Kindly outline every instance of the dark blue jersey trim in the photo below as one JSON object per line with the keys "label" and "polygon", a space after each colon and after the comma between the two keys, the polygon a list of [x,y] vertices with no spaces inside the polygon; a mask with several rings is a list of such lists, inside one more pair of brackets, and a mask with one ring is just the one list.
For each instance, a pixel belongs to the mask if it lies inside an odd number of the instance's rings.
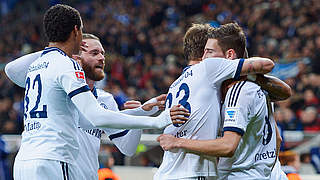
{"label": "dark blue jersey trim", "polygon": [[95,98],[99,98],[98,97],[97,91],[95,87],[93,87],[93,89],[91,91],[95,97]]}
{"label": "dark blue jersey trim", "polygon": [[241,85],[237,94],[236,98],[234,102],[234,105],[232,106],[236,106],[237,100],[238,102],[239,95],[243,86],[246,82],[245,80]]}
{"label": "dark blue jersey trim", "polygon": [[41,55],[42,56],[48,53],[53,51],[57,51],[64,56],[67,56],[65,52],[62,50],[56,47],[49,47],[45,48]]}
{"label": "dark blue jersey trim", "polygon": [[114,134],[113,134],[109,136],[109,139],[112,140],[116,138],[118,138],[126,135],[129,131],[130,130],[125,130],[118,133]]}
{"label": "dark blue jersey trim", "polygon": [[71,98],[76,95],[83,92],[90,91],[90,89],[88,85],[86,85],[84,86],[79,88],[69,93],[68,96]]}
{"label": "dark blue jersey trim", "polygon": [[240,76],[242,68],[244,61],[244,60],[245,59],[241,58],[238,64],[235,76],[234,77],[235,80],[239,80],[240,78]]}
{"label": "dark blue jersey trim", "polygon": [[182,74],[192,66],[190,65],[187,66],[183,69]]}
{"label": "dark blue jersey trim", "polygon": [[[230,106],[228,103],[228,107],[232,107],[233,101],[234,103],[235,94],[236,94],[241,83],[237,83],[237,84],[233,86],[236,86],[235,91],[233,92],[234,93],[229,95],[231,96],[229,97],[231,99],[231,102]],[[232,94],[232,100],[231,97]]]}
{"label": "dark blue jersey trim", "polygon": [[230,131],[235,132],[241,135],[242,137],[244,135],[244,131],[242,129],[235,127],[225,127],[223,128],[224,132],[226,131]]}

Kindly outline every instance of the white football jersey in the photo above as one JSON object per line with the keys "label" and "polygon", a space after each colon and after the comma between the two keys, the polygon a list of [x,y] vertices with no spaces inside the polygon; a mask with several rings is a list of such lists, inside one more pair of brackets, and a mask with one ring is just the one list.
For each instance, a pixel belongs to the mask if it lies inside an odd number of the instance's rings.
{"label": "white football jersey", "polygon": [[[184,106],[191,114],[188,121],[185,124],[177,126],[171,125],[165,128],[164,134],[170,134],[180,138],[205,140],[210,139],[216,139],[221,118],[220,113],[220,88],[223,81],[227,79],[239,77],[242,67],[243,60],[228,60],[221,58],[208,58],[197,64],[185,68],[181,76],[170,86],[166,101],[166,109],[170,108],[174,105],[180,104]],[[154,179],[175,179],[200,176],[217,176],[216,167],[216,157],[194,154],[182,149],[178,149],[170,151],[165,151],[162,163],[154,177]]]}
{"label": "white football jersey", "polygon": [[224,103],[222,113],[224,121],[223,130],[226,131],[231,131],[239,133],[242,137],[234,154],[233,157],[229,158],[221,157],[218,166],[219,179],[228,180],[236,179],[239,180],[262,180],[270,178],[271,171],[276,159],[276,136],[275,121],[273,117],[271,104],[270,103],[265,92],[257,84],[247,81],[241,81],[234,85],[228,90]]}
{"label": "white football jersey", "polygon": [[22,134],[21,145],[16,160],[49,159],[61,161],[69,163],[73,163],[78,154],[78,142],[77,133],[78,125],[76,119],[77,109],[71,101],[71,97],[79,93],[90,90],[85,81],[85,76],[83,71],[79,64],[74,60],[70,58],[61,50],[55,47],[45,48],[40,57],[31,64],[28,69],[25,86],[24,115],[24,130]]}
{"label": "white football jersey", "polygon": [[[99,178],[97,173],[99,166],[98,158],[98,154],[100,149],[100,144],[101,134],[105,131],[108,135],[112,135],[127,130],[113,129],[103,129],[105,130],[98,129],[84,130],[78,127],[79,151],[79,155],[75,162],[79,169],[79,179],[88,180],[95,180]],[[110,93],[94,88],[93,93],[102,107],[114,111],[119,111],[116,103],[113,97]]]}

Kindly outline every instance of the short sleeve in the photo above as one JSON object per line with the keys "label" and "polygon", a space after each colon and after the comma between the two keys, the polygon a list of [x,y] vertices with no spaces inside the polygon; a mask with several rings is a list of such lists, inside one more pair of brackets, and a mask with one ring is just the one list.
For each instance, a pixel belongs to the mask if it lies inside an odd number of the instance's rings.
{"label": "short sleeve", "polygon": [[214,86],[217,84],[221,84],[224,80],[233,78],[237,80],[240,76],[241,71],[244,59],[229,60],[222,58],[209,58],[202,61],[205,63],[205,66],[208,78],[212,86]]}
{"label": "short sleeve", "polygon": [[224,104],[225,109],[224,110],[224,121],[223,130],[226,131],[231,131],[239,133],[242,136],[246,130],[248,123],[249,125],[250,117],[249,118],[250,110],[250,105],[252,101],[253,93],[248,87],[249,86],[245,86],[246,82],[247,81],[242,81],[234,85],[228,90]]}
{"label": "short sleeve", "polygon": [[64,63],[64,64],[57,75],[58,82],[60,85],[68,95],[71,98],[76,95],[83,92],[90,91],[90,89],[85,80],[85,74],[81,67],[75,60],[66,58],[67,59],[64,60],[69,61]]}

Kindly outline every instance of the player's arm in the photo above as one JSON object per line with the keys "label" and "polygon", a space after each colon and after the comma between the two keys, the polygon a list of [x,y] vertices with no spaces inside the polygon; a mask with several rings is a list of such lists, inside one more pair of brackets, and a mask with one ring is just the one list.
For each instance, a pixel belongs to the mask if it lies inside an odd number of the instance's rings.
{"label": "player's arm", "polygon": [[276,135],[276,151],[277,157],[278,157],[280,149],[281,143],[282,143],[282,139],[279,129],[277,125],[277,123],[275,123]]}
{"label": "player's arm", "polygon": [[[107,135],[108,133],[109,138],[117,147],[122,153],[128,156],[133,156],[136,151],[136,149],[140,141],[142,130],[138,129],[127,130],[111,129],[104,129]],[[140,101],[130,101],[125,103],[124,108],[127,109],[136,109],[141,107],[142,114],[139,114],[139,109],[134,111],[136,115],[143,115],[146,111],[150,113],[147,114],[152,114],[160,109],[162,109],[166,95],[161,95],[146,101],[142,107]],[[114,100],[112,98],[113,102],[113,106],[112,108],[116,110],[114,111],[119,111],[116,104]],[[124,113],[124,110],[120,112]],[[154,107],[159,107],[155,109],[154,108]],[[154,111],[153,112],[149,112],[150,111]]]}
{"label": "player's arm", "polygon": [[166,97],[166,94],[163,94],[149,100],[142,105],[141,104],[139,101],[131,101],[127,102],[124,104],[125,108],[126,109],[120,112],[131,115],[142,116],[149,116],[153,115],[159,111],[159,110],[163,110],[165,105],[164,105]]}
{"label": "player's arm", "polygon": [[[227,115],[225,115],[224,126],[224,133],[223,137],[217,139],[209,140],[193,140],[180,138],[176,138],[171,135],[160,135],[157,139],[164,150],[169,150],[175,148],[182,148],[190,151],[194,151],[200,153],[213,156],[232,157],[237,148],[241,138],[245,131],[246,127],[248,118],[248,114],[250,105],[249,105],[252,100],[252,96],[251,92],[241,90],[246,82],[240,82],[237,84],[233,85],[233,87],[228,90],[225,101],[225,111]],[[228,117],[228,110],[232,111],[232,117]],[[238,98],[234,98],[233,99],[234,95],[239,95]]]}
{"label": "player's arm", "polygon": [[168,134],[164,134],[160,135],[157,139],[158,142],[160,142],[160,146],[165,150],[170,150],[176,148],[181,148],[203,154],[212,156],[227,157],[232,157],[240,141],[241,137],[241,135],[235,132],[230,131],[226,131],[225,133],[224,131],[224,136],[221,138],[216,139],[212,140],[196,140],[180,138],[177,138],[173,136]]}
{"label": "player's arm", "polygon": [[[186,109],[180,108],[174,112],[167,110],[163,112],[157,117],[151,117],[137,116],[127,115],[119,112],[115,112],[105,109],[100,106],[90,90],[84,90],[90,88],[82,87],[68,94],[74,104],[80,112],[93,126],[103,128],[109,128],[124,129],[122,128],[131,129],[145,129],[156,128],[158,129],[163,128],[173,123],[183,123],[188,119],[183,116],[190,116]],[[176,114],[171,119],[170,114]]]}
{"label": "player's arm", "polygon": [[19,86],[24,88],[25,86],[25,79],[27,75],[28,69],[28,68],[35,60],[41,56],[42,52],[43,51],[39,51],[37,52],[25,55],[10,62],[5,66],[5,72],[9,79],[14,83]]}
{"label": "player's arm", "polygon": [[121,152],[122,153],[127,156],[131,156],[135,153],[141,137],[142,131],[141,129],[130,129],[132,130],[124,129],[123,130],[106,128],[105,127],[104,131],[108,136],[110,140],[114,143]]}
{"label": "player's arm", "polygon": [[280,132],[278,128],[277,124],[275,121],[276,136],[276,157],[273,165],[271,169],[273,170],[278,160],[279,152],[280,152],[280,148],[282,140],[282,138],[280,134]]}
{"label": "player's arm", "polygon": [[208,58],[203,60],[204,65],[206,69],[205,70],[207,74],[208,79],[212,86],[216,86],[217,84],[220,89],[220,85],[224,80],[231,79],[239,80],[241,76],[247,75],[250,74],[264,74],[269,72],[273,69],[274,65],[274,64],[271,60],[267,58],[253,57],[254,58],[243,59],[239,59],[231,60],[223,58]]}
{"label": "player's arm", "polygon": [[255,79],[255,81],[254,82],[258,84],[263,89],[267,91],[269,95],[271,101],[280,101],[288,99],[292,94],[291,87],[281,80],[275,77],[266,75],[259,74],[254,77]]}
{"label": "player's arm", "polygon": [[250,58],[249,58],[239,62],[239,66],[241,66],[241,63],[243,63],[240,75],[258,74],[265,74],[271,72],[271,71],[274,67],[274,63],[271,59],[267,58],[257,57],[252,57]]}

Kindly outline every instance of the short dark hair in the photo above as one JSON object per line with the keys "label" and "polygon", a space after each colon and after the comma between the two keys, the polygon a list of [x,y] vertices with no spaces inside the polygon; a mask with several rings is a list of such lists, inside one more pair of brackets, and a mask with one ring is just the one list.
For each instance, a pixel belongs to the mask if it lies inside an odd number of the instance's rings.
{"label": "short dark hair", "polygon": [[47,10],[44,16],[43,22],[44,28],[44,30],[49,42],[66,42],[69,37],[75,26],[79,29],[80,29],[81,25],[81,17],[79,12],[74,8],[67,5],[58,4],[54,6],[53,6]]}
{"label": "short dark hair", "polygon": [[229,24],[222,25],[218,28],[216,28],[213,32],[209,34],[209,38],[212,39],[217,39],[219,45],[224,53],[229,49],[234,49],[237,55],[237,58],[243,58],[247,55],[246,50],[246,38],[244,33],[241,27],[236,23],[227,23]]}
{"label": "short dark hair", "polygon": [[205,46],[208,39],[208,35],[211,30],[215,29],[208,24],[192,24],[192,25],[187,31],[184,37],[183,42],[183,47],[185,59],[188,61],[193,60],[198,58],[202,58],[204,51]]}

